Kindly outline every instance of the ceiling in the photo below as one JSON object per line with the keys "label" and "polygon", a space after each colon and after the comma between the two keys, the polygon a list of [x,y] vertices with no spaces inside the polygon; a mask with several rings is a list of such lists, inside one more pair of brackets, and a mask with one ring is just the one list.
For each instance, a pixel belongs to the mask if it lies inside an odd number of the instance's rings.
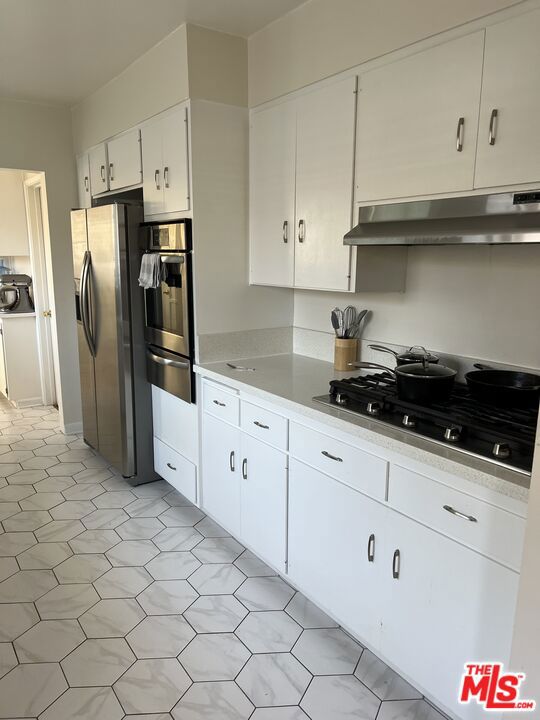
{"label": "ceiling", "polygon": [[70,104],[88,95],[120,72],[133,61],[181,24],[188,22],[229,33],[247,37],[279,17],[302,4],[306,0],[0,0],[0,97]]}

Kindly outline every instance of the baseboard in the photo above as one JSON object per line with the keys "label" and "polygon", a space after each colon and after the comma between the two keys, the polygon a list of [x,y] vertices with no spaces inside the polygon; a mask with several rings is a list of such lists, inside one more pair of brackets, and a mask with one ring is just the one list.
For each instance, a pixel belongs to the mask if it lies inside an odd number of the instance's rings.
{"label": "baseboard", "polygon": [[83,432],[83,426],[82,421],[78,421],[73,423],[65,424],[62,429],[63,433],[67,435],[71,435],[78,434]]}
{"label": "baseboard", "polygon": [[18,409],[30,408],[32,407],[43,406],[42,397],[40,396],[35,398],[28,398],[16,401],[10,400],[11,404]]}

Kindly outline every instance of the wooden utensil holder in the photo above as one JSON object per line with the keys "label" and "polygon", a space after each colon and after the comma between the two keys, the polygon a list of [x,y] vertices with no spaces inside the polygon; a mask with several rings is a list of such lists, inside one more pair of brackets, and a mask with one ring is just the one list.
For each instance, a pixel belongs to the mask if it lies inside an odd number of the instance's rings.
{"label": "wooden utensil holder", "polygon": [[334,369],[338,371],[351,371],[352,369],[348,364],[357,361],[358,345],[358,338],[335,338]]}

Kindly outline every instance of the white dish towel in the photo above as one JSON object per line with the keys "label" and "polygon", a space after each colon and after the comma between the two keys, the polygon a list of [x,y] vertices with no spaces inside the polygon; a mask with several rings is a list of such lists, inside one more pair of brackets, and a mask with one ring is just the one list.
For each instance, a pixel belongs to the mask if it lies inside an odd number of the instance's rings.
{"label": "white dish towel", "polygon": [[139,277],[138,281],[140,286],[145,289],[158,288],[163,278],[163,270],[161,261],[161,257],[159,253],[145,253],[142,257]]}

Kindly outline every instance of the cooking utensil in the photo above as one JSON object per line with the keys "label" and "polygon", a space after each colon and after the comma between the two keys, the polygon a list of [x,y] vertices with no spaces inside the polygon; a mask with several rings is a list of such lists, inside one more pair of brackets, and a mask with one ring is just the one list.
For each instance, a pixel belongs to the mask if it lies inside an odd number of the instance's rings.
{"label": "cooking utensil", "polygon": [[336,309],[334,309],[331,313],[331,322],[337,338],[338,336],[339,338],[340,323],[338,315],[336,311]]}
{"label": "cooking utensil", "polygon": [[344,337],[347,338],[353,337],[350,333],[356,322],[357,312],[354,306],[349,305],[344,309],[343,313],[344,333]]}
{"label": "cooking utensil", "polygon": [[398,395],[400,399],[422,405],[430,405],[448,400],[452,391],[457,371],[446,366],[430,363],[420,363],[406,364],[392,369],[376,363],[362,362],[356,362],[349,365],[356,368],[379,369],[387,371],[395,377]]}
{"label": "cooking utensil", "polygon": [[439,363],[439,357],[429,352],[422,346],[412,346],[407,350],[401,353],[398,353],[391,349],[381,345],[376,344],[372,344],[368,346],[374,350],[391,354],[395,356],[397,366],[414,363],[423,362],[425,357],[428,363],[435,364]]}
{"label": "cooking utensil", "polygon": [[354,323],[350,329],[349,333],[349,337],[354,338],[352,337],[357,337],[359,330],[361,324],[366,315],[367,315],[368,311],[367,309],[363,310],[357,315]]}
{"label": "cooking utensil", "polygon": [[537,407],[540,400],[540,376],[532,373],[517,371],[500,370],[481,364],[474,364],[475,370],[466,373],[465,378],[471,394],[477,399],[488,404],[504,407],[525,408]]}

